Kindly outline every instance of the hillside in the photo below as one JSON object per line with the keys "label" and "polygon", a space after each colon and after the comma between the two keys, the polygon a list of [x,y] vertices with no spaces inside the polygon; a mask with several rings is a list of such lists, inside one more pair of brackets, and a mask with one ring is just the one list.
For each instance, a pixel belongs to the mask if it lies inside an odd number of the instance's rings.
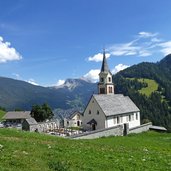
{"label": "hillside", "polygon": [[0,121],[1,121],[3,116],[5,115],[5,111],[4,111],[0,109]]}
{"label": "hillside", "polygon": [[103,138],[91,140],[74,140],[59,138],[51,136],[36,133],[22,132],[14,130],[6,129],[0,129],[0,170],[8,170],[13,171],[20,170],[25,171],[32,170],[40,171],[44,170],[49,171],[55,171],[88,170],[99,171],[110,170],[114,170],[118,171],[123,170],[170,170],[171,166],[171,150],[170,146],[171,138],[171,134],[162,134],[151,132],[144,133],[136,135],[130,135],[126,137],[113,137]]}
{"label": "hillside", "polygon": [[46,87],[36,86],[23,81],[16,80],[8,78],[0,77],[0,106],[4,107],[8,110],[22,109],[23,110],[30,110],[32,106],[32,105],[37,104],[48,103],[51,107],[52,109],[59,108],[66,109],[76,107],[83,107],[84,105],[88,100],[92,93],[96,91],[96,84],[90,83],[80,79],[68,79],[63,86],[64,87]]}
{"label": "hillside", "polygon": [[[150,63],[144,62],[126,69],[125,70],[120,72],[113,77],[115,85],[115,92],[118,93],[122,93],[131,97],[131,98],[141,110],[141,119],[142,123],[149,122],[147,121],[152,121],[154,125],[158,125],[165,126],[170,132],[171,130],[171,88],[170,90],[171,84],[171,55],[169,55],[157,63]],[[141,80],[145,80],[144,82]]]}

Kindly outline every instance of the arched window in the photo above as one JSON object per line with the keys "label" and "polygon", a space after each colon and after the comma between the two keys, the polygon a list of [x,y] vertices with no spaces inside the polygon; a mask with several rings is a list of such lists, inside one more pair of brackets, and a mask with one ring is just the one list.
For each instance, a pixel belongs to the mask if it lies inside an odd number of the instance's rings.
{"label": "arched window", "polygon": [[111,77],[108,77],[108,81],[111,82]]}
{"label": "arched window", "polygon": [[110,93],[114,92],[112,91],[112,87],[107,88],[109,89],[109,93]]}
{"label": "arched window", "polygon": [[91,114],[91,110],[89,110],[89,114]]}

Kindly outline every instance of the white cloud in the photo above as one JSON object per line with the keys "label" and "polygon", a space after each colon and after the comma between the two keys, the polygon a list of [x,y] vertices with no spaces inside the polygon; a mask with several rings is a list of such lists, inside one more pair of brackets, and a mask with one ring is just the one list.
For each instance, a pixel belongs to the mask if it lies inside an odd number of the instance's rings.
{"label": "white cloud", "polygon": [[151,42],[161,42],[163,40],[155,37],[151,39]]}
{"label": "white cloud", "polygon": [[145,32],[143,31],[141,32],[138,33],[138,34],[140,38],[145,38],[154,37],[158,35],[158,33]]}
{"label": "white cloud", "polygon": [[139,56],[146,57],[147,56],[151,56],[153,54],[149,51],[144,49],[145,50],[140,50],[139,52]]}
{"label": "white cloud", "polygon": [[22,59],[22,56],[17,52],[15,48],[11,47],[11,46],[10,42],[4,42],[2,37],[0,35],[0,63],[4,63],[8,61],[11,61],[18,60]]}
{"label": "white cloud", "polygon": [[55,86],[59,86],[64,84],[65,82],[65,80],[60,80],[62,79],[58,80],[56,84],[55,85]]}
{"label": "white cloud", "polygon": [[108,48],[108,52],[109,50],[111,54],[115,56],[125,56],[136,55],[140,49],[140,47],[135,44],[136,40],[126,43],[120,44],[115,44]]}
{"label": "white cloud", "polygon": [[35,80],[31,78],[31,80],[30,78],[27,82],[34,85],[38,86],[39,84],[35,82]]}
{"label": "white cloud", "polygon": [[171,41],[166,41],[168,42],[164,42],[157,45],[161,47],[161,50],[160,51],[165,55],[171,54]]}
{"label": "white cloud", "polygon": [[119,65],[116,65],[114,69],[112,70],[112,74],[116,74],[116,73],[129,67],[128,65],[121,64],[117,64]]}
{"label": "white cloud", "polygon": [[[88,57],[88,61],[92,61],[99,62],[103,60],[103,53],[99,53],[97,54],[96,54],[93,56]],[[107,59],[108,58],[110,57],[110,54],[108,53],[105,54]]]}
{"label": "white cloud", "polygon": [[159,38],[159,33],[144,32],[143,30],[143,32],[139,32],[138,35],[134,36],[137,38],[129,42],[117,44],[113,44],[113,45],[108,47],[107,49],[111,55],[116,56],[138,56],[143,57],[150,56],[156,53],[161,52],[165,55],[171,53],[171,41],[164,41],[163,39]]}
{"label": "white cloud", "polygon": [[97,82],[99,78],[99,75],[100,71],[101,70],[97,69],[92,70],[94,69],[91,70],[86,74],[83,76],[84,79],[91,82]]}

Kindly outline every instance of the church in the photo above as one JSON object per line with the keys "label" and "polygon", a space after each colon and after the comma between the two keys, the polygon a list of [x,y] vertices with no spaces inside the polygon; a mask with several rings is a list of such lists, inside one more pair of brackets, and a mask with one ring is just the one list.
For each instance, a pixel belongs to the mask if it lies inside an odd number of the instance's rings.
{"label": "church", "polygon": [[129,128],[133,128],[139,126],[140,126],[140,110],[128,96],[125,96],[121,94],[114,94],[114,84],[112,80],[112,74],[109,69],[104,50],[103,55],[103,60],[102,64],[101,71],[99,74],[98,93],[99,94],[93,94],[88,103],[84,111],[83,116],[83,125],[82,125],[85,130],[95,130],[108,128],[127,123],[129,126]]}

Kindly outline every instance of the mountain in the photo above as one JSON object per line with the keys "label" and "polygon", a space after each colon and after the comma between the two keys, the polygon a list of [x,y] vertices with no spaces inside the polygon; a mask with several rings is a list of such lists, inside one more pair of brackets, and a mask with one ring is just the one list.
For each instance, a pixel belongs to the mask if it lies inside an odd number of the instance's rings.
{"label": "mountain", "polygon": [[[140,109],[141,111],[141,120],[143,123],[148,121],[152,121],[154,125],[159,125],[164,126],[169,130],[171,131],[171,75],[171,55],[168,55],[159,62],[155,63],[151,63],[145,62],[135,65],[124,70],[120,72],[113,76],[113,78],[115,85],[115,92],[118,93],[122,93],[131,97],[131,98]],[[151,90],[155,87],[152,87],[148,86],[149,82],[153,82],[158,87],[152,91]],[[151,91],[149,95],[144,91]],[[144,92],[146,93],[141,93]]]}
{"label": "mountain", "polygon": [[67,109],[75,107],[83,107],[87,102],[89,98],[92,94],[94,92],[96,92],[96,86],[98,85],[79,79],[67,79],[63,86],[59,87],[46,87],[36,86],[23,81],[15,80],[10,78],[0,77],[0,106],[4,107],[8,110],[20,109],[25,110],[30,110],[32,106],[32,105],[37,104],[48,103],[51,107],[53,109],[58,108]]}
{"label": "mountain", "polygon": [[[168,55],[159,62],[155,63],[151,63],[145,62],[135,65],[124,70],[118,73],[113,76],[113,80],[115,84],[115,93],[121,93],[130,97],[141,110],[141,120],[143,124],[148,121],[152,121],[154,125],[159,125],[164,126],[171,131],[171,55]],[[83,110],[89,99],[93,93],[97,93],[97,84],[88,82],[82,79],[67,79],[63,85],[56,87],[46,87],[36,86],[23,81],[16,80],[8,78],[0,77],[0,106],[4,107],[8,110],[20,109],[25,110],[30,110],[33,104],[37,104],[48,103],[52,109],[56,109],[57,113],[61,113],[61,115],[67,115],[74,109]],[[59,110],[59,108],[63,109],[65,110]],[[153,85],[155,87],[149,87]]]}

